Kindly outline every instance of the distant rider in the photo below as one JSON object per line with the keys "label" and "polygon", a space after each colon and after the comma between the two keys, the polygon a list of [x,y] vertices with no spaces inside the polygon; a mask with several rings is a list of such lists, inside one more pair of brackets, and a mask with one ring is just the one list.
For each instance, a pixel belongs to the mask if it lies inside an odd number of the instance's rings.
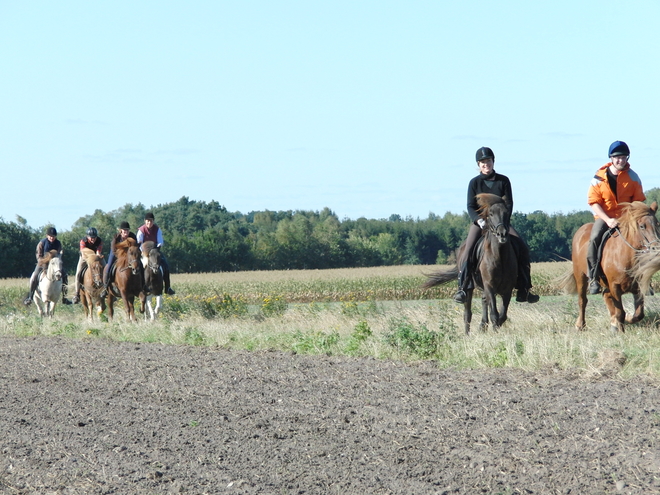
{"label": "distant rider", "polygon": [[[150,241],[154,242],[154,244],[160,251],[164,243],[163,235],[161,230],[158,225],[154,223],[155,218],[153,212],[149,212],[145,214],[144,224],[137,230],[137,236],[138,244],[141,245],[145,242]],[[164,255],[161,250],[161,264],[163,271],[163,280],[165,293],[169,295],[174,295],[175,291],[170,287],[170,271],[168,263]]]}
{"label": "distant rider", "polygon": [[[120,225],[118,233],[113,238],[111,242],[110,251],[107,262],[103,272],[103,289],[100,295],[101,299],[107,296],[109,283],[109,274],[111,273],[112,267],[116,259],[115,247],[117,243],[124,241],[129,238],[133,239],[137,242],[137,238],[135,234],[130,231],[130,224],[124,220]],[[140,262],[140,268],[142,265]]]}
{"label": "distant rider", "polygon": [[80,286],[81,284],[79,278],[81,272],[86,265],[85,259],[83,256],[84,249],[89,249],[95,252],[101,259],[101,263],[105,265],[102,252],[103,244],[102,238],[98,237],[98,232],[96,228],[90,227],[87,231],[87,236],[81,239],[79,244],[80,254],[76,270],[75,283],[75,294],[71,301],[75,304],[80,303]]}
{"label": "distant rider", "polygon": [[[30,278],[29,287],[29,292],[23,302],[27,306],[31,304],[34,293],[39,283],[40,274],[44,268],[39,262],[43,259],[44,255],[52,250],[56,251],[61,258],[63,254],[62,244],[57,238],[57,230],[53,227],[48,227],[45,238],[39,241],[36,247],[36,254],[37,264]],[[63,283],[62,290],[62,304],[73,304],[65,296],[68,283],[68,278],[66,271],[62,271],[62,278]]]}

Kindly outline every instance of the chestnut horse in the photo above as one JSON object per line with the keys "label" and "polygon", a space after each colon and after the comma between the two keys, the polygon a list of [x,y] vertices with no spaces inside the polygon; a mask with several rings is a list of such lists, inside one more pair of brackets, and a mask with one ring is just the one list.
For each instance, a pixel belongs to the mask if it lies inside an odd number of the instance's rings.
{"label": "chestnut horse", "polygon": [[[619,225],[603,247],[601,259],[599,282],[604,288],[603,297],[610,314],[610,327],[613,332],[624,332],[624,322],[631,324],[644,319],[644,294],[649,291],[651,277],[660,269],[660,231],[658,221],[655,215],[659,206],[654,202],[650,207],[642,202],[620,203],[623,209],[621,215],[618,219]],[[559,280],[559,286],[569,293],[578,295],[578,304],[579,312],[575,327],[579,330],[586,329],[585,311],[588,300],[587,251],[593,223],[589,223],[580,227],[574,235],[572,245],[572,270]],[[632,293],[634,301],[634,315],[626,317],[622,302],[623,293]]]}
{"label": "chestnut horse", "polygon": [[96,254],[92,249],[84,248],[82,254],[86,262],[86,266],[81,275],[81,300],[86,316],[89,320],[93,320],[94,307],[96,312],[99,317],[105,309],[105,300],[100,295],[103,288],[103,269],[104,265],[101,257]]}
{"label": "chestnut horse", "polygon": [[[158,315],[162,307],[164,285],[163,276],[163,270],[161,264],[161,254],[159,249],[155,247],[154,241],[146,241],[140,247],[142,254],[142,263],[145,270],[145,286],[149,288],[149,291],[142,303],[141,312],[145,313],[145,305],[148,310],[149,317],[153,322]],[[155,299],[155,307],[151,304],[151,299]],[[147,318],[146,312],[144,317]]]}
{"label": "chestnut horse", "polygon": [[[503,199],[496,195],[484,193],[477,195],[480,217],[486,221],[486,227],[482,231],[482,242],[476,243],[476,257],[472,277],[472,282],[465,291],[467,296],[464,305],[464,315],[465,333],[469,335],[472,315],[472,301],[474,285],[482,290],[482,318],[480,327],[483,332],[487,327],[490,319],[496,329],[507,320],[507,313],[513,290],[517,282],[518,268],[516,254],[509,236],[510,214]],[[456,280],[458,275],[458,266],[454,266],[426,275],[429,279],[423,285],[424,289]],[[460,258],[461,250],[465,250],[465,244],[461,244],[457,258]],[[501,295],[501,303],[498,309],[496,295]]]}
{"label": "chestnut horse", "polygon": [[134,300],[136,296],[144,298],[142,291],[142,273],[140,263],[140,252],[135,240],[130,237],[125,240],[115,244],[115,252],[116,260],[114,264],[115,275],[112,283],[109,288],[107,297],[108,315],[109,320],[112,320],[114,313],[114,301],[119,298],[123,299],[125,307],[126,313],[130,321],[135,322],[136,320],[134,309]]}

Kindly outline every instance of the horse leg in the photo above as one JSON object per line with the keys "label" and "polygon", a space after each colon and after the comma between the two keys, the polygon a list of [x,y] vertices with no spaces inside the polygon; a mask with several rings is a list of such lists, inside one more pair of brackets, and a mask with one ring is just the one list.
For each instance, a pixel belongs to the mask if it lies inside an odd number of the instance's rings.
{"label": "horse leg", "polygon": [[607,306],[610,316],[610,329],[615,333],[619,332],[624,333],[625,331],[624,325],[625,317],[625,312],[622,301],[622,294],[619,286],[614,284],[609,287],[610,290],[604,292],[603,297]]}
{"label": "horse leg", "polygon": [[583,274],[574,274],[576,281],[578,297],[578,317],[575,324],[575,328],[579,331],[582,331],[586,329],[586,321],[585,317],[586,311],[586,307],[588,303],[587,293],[588,283],[588,278]]}
{"label": "horse leg", "polygon": [[642,320],[645,316],[644,311],[644,294],[638,291],[633,293],[635,311],[632,317],[626,317],[625,323],[632,324]]}
{"label": "horse leg", "polygon": [[482,318],[480,324],[480,329],[483,333],[486,331],[489,323],[489,319],[488,317],[490,305],[489,302],[487,292],[488,289],[485,286],[482,295]]}
{"label": "horse leg", "polygon": [[113,296],[109,293],[108,292],[107,298],[108,318],[109,321],[112,321],[114,314],[114,296]]}
{"label": "horse leg", "polygon": [[498,328],[504,324],[508,318],[508,309],[510,302],[512,294],[510,291],[509,293],[502,296],[502,300],[501,305],[499,312],[499,317],[496,324]]}
{"label": "horse leg", "polygon": [[129,295],[122,291],[122,298],[124,301],[125,306],[125,310],[130,322],[136,322],[134,311],[134,295]]}
{"label": "horse leg", "polygon": [[154,318],[158,316],[162,307],[163,296],[162,295],[158,295],[157,297],[156,295],[156,305],[154,309]]}
{"label": "horse leg", "polygon": [[470,325],[472,317],[472,309],[473,289],[466,289],[466,300],[464,304],[464,318],[465,334],[468,335],[470,334]]}

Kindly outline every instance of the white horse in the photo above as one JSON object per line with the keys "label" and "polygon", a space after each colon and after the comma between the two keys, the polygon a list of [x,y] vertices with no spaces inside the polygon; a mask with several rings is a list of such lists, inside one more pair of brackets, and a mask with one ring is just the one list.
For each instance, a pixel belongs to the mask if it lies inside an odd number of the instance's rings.
{"label": "white horse", "polygon": [[42,262],[47,265],[40,275],[40,279],[37,289],[34,294],[33,299],[37,307],[40,317],[46,316],[53,318],[55,306],[62,296],[62,280],[63,262],[61,256],[48,253],[44,258]]}

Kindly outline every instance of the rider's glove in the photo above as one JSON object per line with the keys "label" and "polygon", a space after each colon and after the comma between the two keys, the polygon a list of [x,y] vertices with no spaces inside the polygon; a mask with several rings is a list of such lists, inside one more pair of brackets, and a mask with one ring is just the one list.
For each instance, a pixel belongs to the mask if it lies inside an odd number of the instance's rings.
{"label": "rider's glove", "polygon": [[481,229],[484,229],[486,225],[486,223],[484,219],[480,218],[477,221],[477,223]]}

